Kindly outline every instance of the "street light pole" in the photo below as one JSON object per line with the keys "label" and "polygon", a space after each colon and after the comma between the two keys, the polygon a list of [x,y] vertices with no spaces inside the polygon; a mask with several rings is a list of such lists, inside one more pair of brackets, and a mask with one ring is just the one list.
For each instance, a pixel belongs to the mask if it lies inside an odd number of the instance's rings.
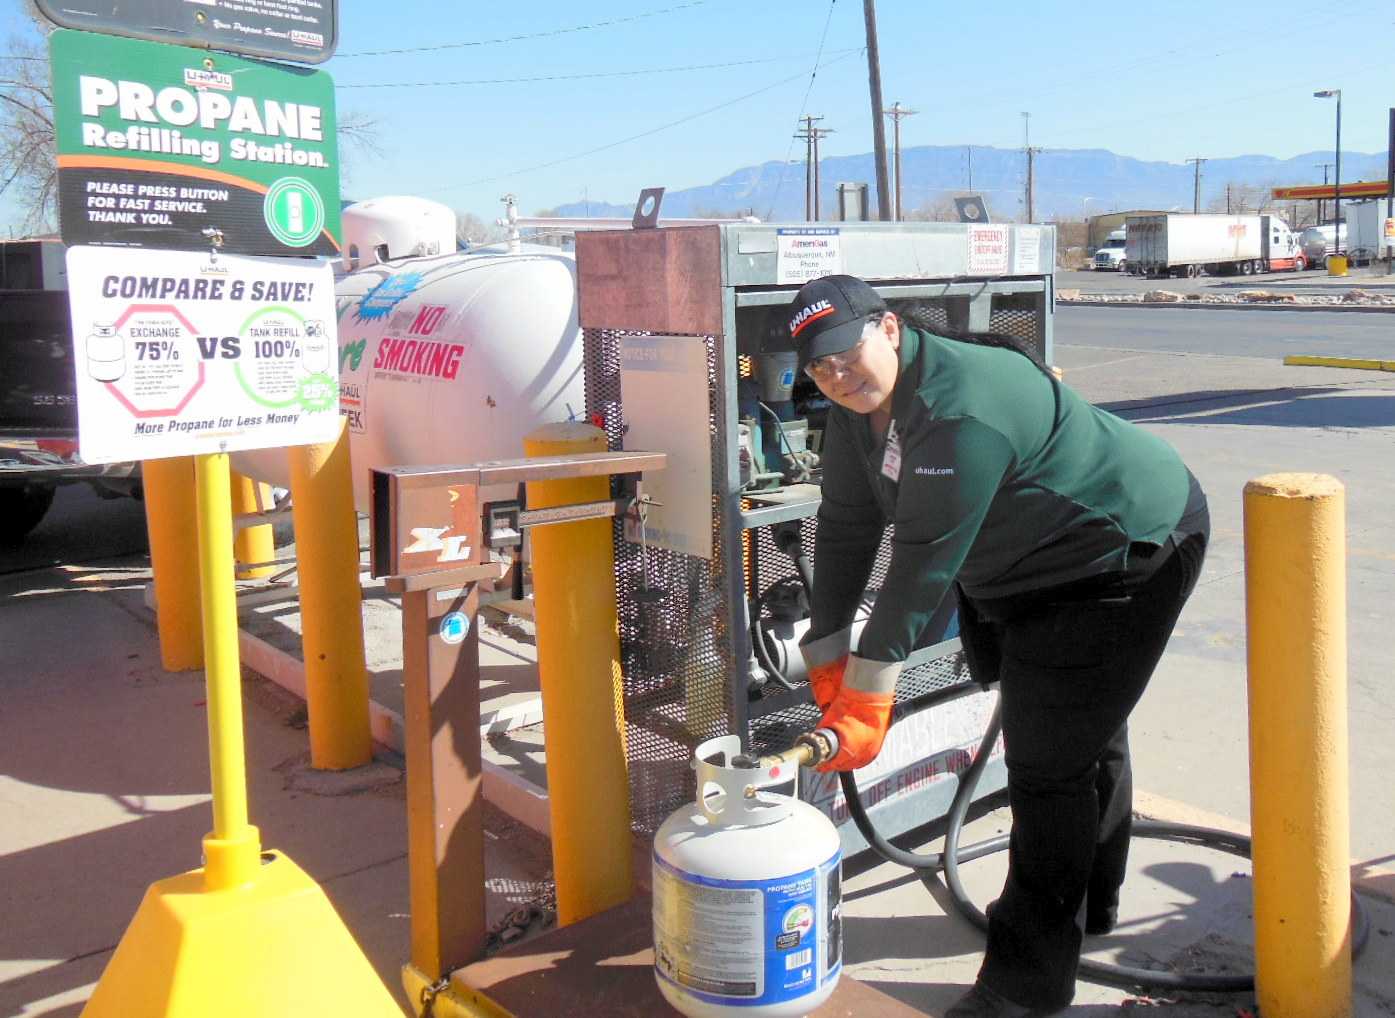
{"label": "street light pole", "polygon": [[1336,98],[1336,144],[1334,178],[1334,253],[1341,254],[1342,225],[1341,220],[1341,155],[1340,150],[1341,128],[1341,89],[1328,89],[1314,92],[1314,97],[1323,98]]}

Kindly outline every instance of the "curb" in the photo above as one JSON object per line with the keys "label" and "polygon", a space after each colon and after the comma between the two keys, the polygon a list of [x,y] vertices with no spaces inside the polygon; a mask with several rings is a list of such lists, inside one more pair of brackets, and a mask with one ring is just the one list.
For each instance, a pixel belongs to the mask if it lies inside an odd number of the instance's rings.
{"label": "curb", "polygon": [[1395,313],[1395,305],[1375,306],[1325,305],[1309,305],[1278,303],[1206,303],[1198,301],[1165,302],[1161,301],[1149,302],[1139,301],[1117,302],[1069,300],[1057,298],[1056,306],[1124,308],[1173,308],[1219,310],[1249,310],[1352,313]]}
{"label": "curb", "polygon": [[1285,366],[1307,366],[1341,368],[1395,372],[1395,361],[1389,360],[1302,355],[1288,355],[1282,360]]}

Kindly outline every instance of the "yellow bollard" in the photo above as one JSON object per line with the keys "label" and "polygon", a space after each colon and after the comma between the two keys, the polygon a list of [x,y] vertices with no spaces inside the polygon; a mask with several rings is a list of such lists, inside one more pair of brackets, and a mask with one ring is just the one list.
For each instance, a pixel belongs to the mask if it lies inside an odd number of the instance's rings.
{"label": "yellow bollard", "polygon": [[[236,561],[241,564],[271,561],[275,557],[273,528],[269,523],[235,529],[234,552]],[[233,471],[231,475],[232,512],[234,516],[245,515],[272,508],[271,486],[254,480]],[[269,575],[275,567],[268,565],[257,568],[237,568],[236,579],[251,579]]]}
{"label": "yellow bollard", "polygon": [[1314,474],[1273,474],[1250,481],[1244,491],[1246,597],[1257,999],[1265,1018],[1348,1018],[1352,1013],[1350,921],[1344,488],[1334,477]]}
{"label": "yellow bollard", "polygon": [[[627,901],[632,893],[632,851],[611,519],[598,519],[535,527],[530,530],[538,667],[541,681],[554,868],[557,890],[559,923],[565,925]],[[525,455],[532,457],[607,451],[604,431],[584,423],[560,423],[541,427],[525,438]],[[530,482],[527,486],[528,509],[610,498],[608,477]]]}
{"label": "yellow bollard", "polygon": [[369,704],[368,674],[365,659],[359,565],[357,516],[354,509],[348,437],[343,424],[336,442],[288,449],[299,580],[303,647],[312,766],[324,770],[348,769],[372,762]]}
{"label": "yellow bollard", "polygon": [[203,645],[199,598],[199,559],[192,528],[196,517],[195,476],[193,459],[188,457],[142,461],[142,482],[155,595],[158,633],[163,668],[168,671],[185,671],[201,668],[203,664]]}

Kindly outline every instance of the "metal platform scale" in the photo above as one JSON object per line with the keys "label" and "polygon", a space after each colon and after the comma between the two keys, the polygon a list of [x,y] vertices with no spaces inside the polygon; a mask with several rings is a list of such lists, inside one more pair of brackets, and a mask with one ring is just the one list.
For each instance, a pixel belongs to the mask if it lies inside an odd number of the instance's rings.
{"label": "metal platform scale", "polygon": [[[1028,340],[1051,362],[1055,227],[999,224],[884,223],[786,226],[734,223],[580,233],[576,243],[587,411],[614,448],[666,452],[669,467],[647,488],[655,501],[643,527],[616,522],[615,546],[633,818],[637,829],[651,832],[691,795],[690,751],[702,740],[734,732],[756,752],[781,747],[817,721],[796,647],[807,608],[796,563],[799,552],[812,555],[819,497],[817,458],[827,401],[797,372],[784,330],[788,306],[803,280],[842,271],[871,282],[903,319],[921,328],[1004,331]],[[942,817],[985,729],[996,695],[972,684],[960,651],[951,602],[929,624],[899,681],[896,723],[878,760],[857,774],[859,790],[879,829],[889,836]],[[847,853],[865,847],[848,816],[834,775],[817,775],[800,792],[837,822]],[[999,755],[978,787],[983,796],[1003,787],[1005,772]],[[869,589],[878,588],[890,556],[885,537]]]}

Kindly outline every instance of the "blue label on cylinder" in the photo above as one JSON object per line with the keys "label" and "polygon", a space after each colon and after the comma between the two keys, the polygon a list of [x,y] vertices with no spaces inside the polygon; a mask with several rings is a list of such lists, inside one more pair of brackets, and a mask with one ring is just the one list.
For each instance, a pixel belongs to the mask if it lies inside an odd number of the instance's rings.
{"label": "blue label on cylinder", "polygon": [[730,1006],[757,1006],[795,1000],[819,990],[837,976],[841,967],[841,855],[837,852],[820,866],[765,880],[726,880],[701,876],[677,868],[654,854],[654,901],[655,970],[661,979],[705,1002]]}

